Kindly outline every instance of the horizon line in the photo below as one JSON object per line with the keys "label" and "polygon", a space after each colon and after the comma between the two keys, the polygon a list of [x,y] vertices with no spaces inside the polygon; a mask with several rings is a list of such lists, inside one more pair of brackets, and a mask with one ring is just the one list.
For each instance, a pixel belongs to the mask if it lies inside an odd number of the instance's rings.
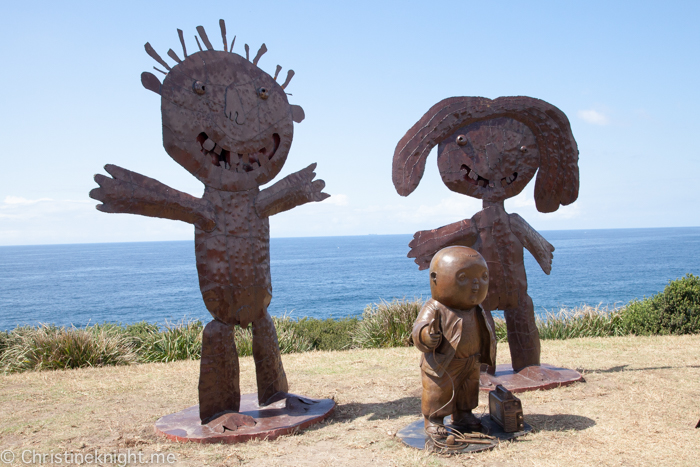
{"label": "horizon line", "polygon": [[[193,241],[194,237],[189,239],[173,240],[142,240],[124,241],[102,242],[76,242],[54,243],[15,244],[10,244],[0,245],[0,248],[7,247],[40,246],[84,245],[116,244],[137,243],[153,243],[182,242]],[[700,229],[700,226],[678,226],[674,227],[636,227],[614,228],[565,229],[555,229],[541,230],[538,232],[566,232],[628,230],[682,229]],[[270,239],[290,239],[313,238],[332,238],[355,237],[380,236],[404,236],[415,235],[412,233],[386,234],[378,234],[370,233],[368,234],[346,235],[305,236],[289,236],[283,237],[271,236]]]}

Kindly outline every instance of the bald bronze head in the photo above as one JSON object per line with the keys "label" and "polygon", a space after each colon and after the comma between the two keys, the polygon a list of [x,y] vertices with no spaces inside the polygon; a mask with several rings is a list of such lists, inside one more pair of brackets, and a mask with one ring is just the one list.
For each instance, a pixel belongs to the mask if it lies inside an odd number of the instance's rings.
{"label": "bald bronze head", "polygon": [[474,249],[462,246],[451,246],[437,252],[430,263],[430,278],[431,294],[433,299],[448,307],[453,308],[467,310],[481,303],[486,297],[488,291],[489,277],[487,264],[483,257]]}

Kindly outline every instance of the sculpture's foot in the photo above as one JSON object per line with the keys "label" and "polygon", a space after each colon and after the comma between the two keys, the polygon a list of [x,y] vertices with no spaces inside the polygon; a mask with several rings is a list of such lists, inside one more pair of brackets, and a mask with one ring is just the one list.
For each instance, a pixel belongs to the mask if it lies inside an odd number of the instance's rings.
{"label": "sculpture's foot", "polygon": [[510,391],[514,393],[537,390],[547,390],[562,386],[566,386],[580,381],[585,382],[583,376],[575,370],[557,367],[551,365],[545,364],[530,366],[516,372],[510,364],[499,364],[494,375],[483,372],[480,375],[480,389],[483,391],[489,391],[493,390],[500,384]]}
{"label": "sculpture's foot", "polygon": [[263,402],[258,401],[260,406],[267,406],[275,403],[282,400],[286,400],[290,394],[284,391],[278,391],[271,396],[266,400]]}
{"label": "sculpture's foot", "polygon": [[474,432],[479,432],[482,428],[482,423],[471,411],[460,414],[455,420],[454,414],[451,426],[455,429],[463,433]]}
{"label": "sculpture's foot", "polygon": [[447,428],[442,424],[443,420],[443,417],[437,417],[432,419],[424,416],[424,430],[427,435],[431,437],[446,438],[449,434]]}
{"label": "sculpture's foot", "polygon": [[246,394],[241,397],[240,412],[227,411],[215,415],[215,418],[205,425],[201,423],[198,406],[194,406],[177,413],[165,416],[157,421],[155,427],[156,433],[178,442],[219,443],[235,443],[244,442],[254,439],[264,439],[271,440],[283,435],[298,431],[323,420],[331,414],[336,404],[332,399],[312,399],[288,393],[282,393],[281,398],[264,406],[258,405],[257,394]]}
{"label": "sculpture's foot", "polygon": [[236,412],[231,412],[229,413],[225,413],[217,416],[206,425],[208,428],[217,433],[224,433],[226,430],[231,431],[237,431],[239,427],[254,427],[257,423],[253,417]]}

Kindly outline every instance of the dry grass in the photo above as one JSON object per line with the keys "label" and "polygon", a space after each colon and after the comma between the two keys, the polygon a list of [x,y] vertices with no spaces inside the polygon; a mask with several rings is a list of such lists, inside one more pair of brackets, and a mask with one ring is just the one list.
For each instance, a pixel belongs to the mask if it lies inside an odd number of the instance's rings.
{"label": "dry grass", "polygon": [[[291,354],[283,357],[293,392],[313,397],[334,397],[339,405],[333,418],[298,435],[281,438],[273,442],[257,441],[242,445],[215,445],[177,444],[155,437],[152,426],[159,417],[195,404],[199,362],[193,361],[16,374],[0,377],[0,448],[19,452],[27,448],[38,452],[138,450],[148,455],[153,452],[172,452],[178,457],[177,465],[249,465],[284,466],[307,465],[392,466],[493,465],[648,465],[652,466],[697,465],[700,442],[700,429],[694,428],[700,416],[700,335],[678,336],[590,338],[543,342],[543,361],[584,371],[587,383],[554,390],[521,394],[527,421],[537,430],[516,442],[503,444],[494,451],[471,456],[439,457],[405,447],[392,435],[419,416],[419,393],[418,351],[408,348]],[[243,392],[254,392],[254,371],[251,358],[241,359]],[[499,362],[507,361],[507,346],[499,345]]]}

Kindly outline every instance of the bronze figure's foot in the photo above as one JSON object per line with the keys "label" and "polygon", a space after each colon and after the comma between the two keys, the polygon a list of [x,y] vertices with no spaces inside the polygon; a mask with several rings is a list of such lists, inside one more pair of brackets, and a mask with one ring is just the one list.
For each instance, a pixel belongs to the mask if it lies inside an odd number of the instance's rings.
{"label": "bronze figure's foot", "polygon": [[482,428],[482,423],[471,411],[463,414],[457,419],[453,416],[453,421],[452,426],[457,430],[464,433],[469,432],[479,432]]}
{"label": "bronze figure's foot", "polygon": [[426,434],[430,437],[446,438],[449,434],[448,430],[442,423],[442,417],[432,418],[425,417],[424,422],[424,427]]}

